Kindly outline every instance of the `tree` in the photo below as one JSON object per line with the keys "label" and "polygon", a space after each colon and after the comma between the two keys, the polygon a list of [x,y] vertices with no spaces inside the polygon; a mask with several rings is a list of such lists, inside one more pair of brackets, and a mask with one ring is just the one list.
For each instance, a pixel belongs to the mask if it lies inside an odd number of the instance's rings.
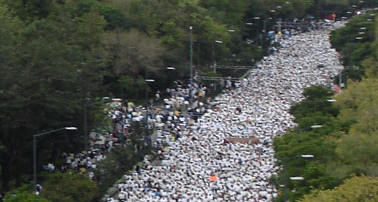
{"label": "tree", "polygon": [[364,176],[356,177],[356,176],[349,179],[346,179],[343,184],[336,188],[331,190],[316,191],[310,194],[305,196],[300,202],[318,202],[316,201],[329,202],[341,201],[345,202],[349,201],[370,202],[378,201],[378,178],[372,178]]}
{"label": "tree", "polygon": [[116,29],[122,28],[125,29],[130,28],[131,24],[130,20],[125,17],[124,13],[116,6],[109,3],[105,3],[101,1],[93,0],[82,0],[80,1],[74,2],[74,6],[73,10],[74,12],[77,16],[81,16],[86,14],[93,10],[96,10],[103,16],[107,23],[106,28],[111,30]]}
{"label": "tree", "polygon": [[[0,82],[0,98],[3,102],[0,106],[0,141],[4,148],[0,152],[1,175],[3,184],[2,188],[6,190],[9,188],[8,184],[11,179],[15,179],[17,184],[21,183],[21,173],[30,173],[30,167],[22,165],[31,164],[32,134],[36,134],[41,132],[66,126],[78,126],[82,119],[83,100],[98,93],[103,78],[94,74],[101,74],[102,63],[98,59],[96,52],[99,45],[95,38],[103,25],[100,20],[94,23],[90,19],[101,20],[96,13],[90,13],[86,16],[73,19],[68,11],[69,5],[54,4],[47,18],[35,20],[27,24],[12,16],[6,7],[1,7],[1,26],[4,28],[0,30],[1,46],[0,70],[2,78]],[[50,137],[42,138],[39,142],[38,153],[42,153],[39,157],[41,163],[47,159],[54,160],[64,146],[74,150],[79,148],[79,136],[68,139],[63,136],[56,136],[54,141],[47,141]],[[84,40],[83,32],[91,33],[92,37],[88,37]],[[90,63],[90,67],[83,65]],[[95,75],[89,79],[89,75]]]}
{"label": "tree", "polygon": [[87,177],[81,174],[78,174],[70,170],[64,173],[57,172],[47,175],[45,180],[42,185],[43,185],[43,189],[41,193],[41,196],[52,201],[57,202],[92,202],[97,193],[98,188],[94,182],[93,182]]}
{"label": "tree", "polygon": [[[109,89],[116,95],[124,97],[123,89],[126,87],[126,89],[133,85],[133,83],[139,87],[144,87],[147,85],[144,79],[151,78],[158,80],[158,71],[162,69],[162,62],[161,57],[164,53],[165,50],[158,40],[152,37],[149,37],[136,30],[125,31],[117,30],[115,31],[111,31],[106,33],[103,38],[103,42],[105,49],[105,53],[109,59],[110,77],[113,79],[109,79],[109,86],[115,85],[120,87]],[[134,98],[139,98],[141,97],[132,97],[133,94],[125,94],[130,99]],[[125,79],[128,77],[138,78],[135,80]],[[128,84],[125,81],[134,81]],[[134,96],[138,96],[140,94],[134,93]],[[145,91],[144,89],[136,88],[137,89]],[[118,89],[121,90],[117,92],[114,91]],[[139,85],[142,80],[142,86]],[[130,92],[130,89],[126,90]]]}
{"label": "tree", "polygon": [[339,105],[343,105],[339,118],[340,120],[352,122],[353,124],[347,134],[343,135],[338,142],[337,151],[338,156],[343,159],[343,161],[350,165],[351,169],[357,169],[371,175],[376,175],[376,169],[370,169],[378,163],[375,158],[378,153],[377,147],[378,141],[377,133],[378,129],[377,125],[378,121],[378,107],[376,104],[378,98],[377,91],[377,77],[369,77],[358,83],[352,83],[342,94],[338,96]]}
{"label": "tree", "polygon": [[115,75],[123,75],[130,74],[135,76],[140,74],[144,72],[155,72],[159,67],[159,61],[160,57],[164,51],[158,40],[151,37],[148,37],[142,33],[136,30],[132,30],[128,32],[124,32],[117,30],[118,31],[107,32],[103,39],[103,43],[106,47],[107,53],[113,62],[112,67]]}
{"label": "tree", "polygon": [[4,201],[11,202],[21,202],[19,201],[26,202],[53,202],[51,201],[46,199],[40,196],[35,195],[35,194],[24,192],[10,192],[9,194],[8,192],[4,199]]}
{"label": "tree", "polygon": [[[340,129],[339,123],[335,120],[339,110],[331,103],[327,101],[333,93],[328,89],[322,86],[313,86],[305,89],[303,93],[305,99],[291,107],[290,111],[295,117],[298,126],[291,131],[280,137],[275,138],[273,144],[275,152],[275,156],[278,160],[279,164],[283,165],[283,171],[279,173],[278,181],[282,184],[286,184],[288,190],[295,189],[296,193],[288,192],[287,195],[291,202],[310,192],[314,188],[324,189],[325,188],[331,188],[340,183],[340,178],[332,173],[328,171],[329,162],[340,162],[335,153],[336,143],[332,134]],[[293,182],[287,179],[289,176],[303,176],[306,180],[299,182]],[[301,158],[301,154],[310,154],[315,156],[311,159]],[[316,124],[321,124],[322,128],[314,130],[310,126]],[[281,201],[284,195],[280,194],[276,200]],[[313,110],[316,106],[316,111]]]}
{"label": "tree", "polygon": [[222,23],[233,25],[231,24],[239,24],[248,8],[251,3],[250,1],[244,0],[229,1],[225,0],[218,0],[214,1],[210,0],[201,0],[200,5],[209,10],[214,18],[217,19],[221,20]]}
{"label": "tree", "polygon": [[20,18],[26,21],[30,22],[36,19],[44,18],[48,16],[52,6],[53,2],[53,0],[32,0],[28,1],[20,0],[3,0],[4,3]]}

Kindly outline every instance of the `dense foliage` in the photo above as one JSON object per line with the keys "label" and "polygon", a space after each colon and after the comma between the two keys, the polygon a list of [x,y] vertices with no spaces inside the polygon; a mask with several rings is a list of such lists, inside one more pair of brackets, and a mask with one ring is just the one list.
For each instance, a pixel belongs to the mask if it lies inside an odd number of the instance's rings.
{"label": "dense foliage", "polygon": [[92,202],[94,197],[97,195],[98,188],[95,183],[85,176],[81,174],[78,174],[70,170],[64,173],[57,172],[47,175],[45,180],[43,184],[43,189],[41,193],[41,196],[51,201],[58,202]]}
{"label": "dense foliage", "polygon": [[[105,119],[98,105],[94,105],[100,97],[119,97],[129,100],[146,100],[152,95],[152,91],[170,86],[175,79],[188,80],[189,70],[189,48],[190,34],[189,27],[193,26],[191,37],[193,41],[193,61],[196,72],[216,76],[223,72],[213,73],[209,66],[213,64],[233,64],[252,65],[266,53],[269,44],[268,31],[272,30],[276,20],[281,19],[305,18],[309,13],[318,18],[336,12],[352,11],[361,7],[376,4],[376,0],[365,0],[363,4],[353,0],[332,1],[328,0],[235,0],[231,1],[219,0],[215,1],[205,0],[50,0],[0,0],[0,164],[1,190],[8,190],[30,180],[31,167],[32,135],[66,126],[77,126],[79,131],[83,131],[83,111],[88,107],[89,129],[99,126]],[[38,170],[47,162],[54,162],[64,151],[77,152],[83,149],[84,137],[81,132],[66,132],[60,131],[53,135],[37,138]],[[374,51],[374,47],[366,49],[357,48],[360,55]],[[155,79],[155,83],[146,83],[147,78]],[[375,61],[367,60],[363,64],[369,65]],[[319,116],[319,121],[328,121],[328,114],[324,120]],[[168,71],[168,66],[176,68]],[[352,9],[351,4],[357,4]]]}
{"label": "dense foliage", "polygon": [[343,73],[344,79],[360,80],[364,75],[365,68],[362,63],[367,57],[376,58],[377,46],[373,43],[376,39],[376,34],[377,24],[375,18],[376,12],[369,12],[368,14],[360,16],[356,16],[348,22],[348,25],[340,29],[334,31],[331,35],[331,41],[333,46],[338,50],[342,57],[342,62],[345,67]]}
{"label": "dense foliage", "polygon": [[312,194],[305,197],[306,198],[300,201],[304,202],[315,202],[320,201],[324,202],[347,201],[371,202],[378,201],[378,178],[374,177],[374,178],[363,176],[360,177],[353,177],[350,179],[345,180],[344,184],[341,185],[333,190],[326,190],[317,192]]}
{"label": "dense foliage", "polygon": [[7,193],[4,198],[3,201],[12,202],[49,202],[53,202],[42,197],[31,193],[27,190],[24,189],[24,187],[21,188],[20,188],[12,190],[12,192]]}

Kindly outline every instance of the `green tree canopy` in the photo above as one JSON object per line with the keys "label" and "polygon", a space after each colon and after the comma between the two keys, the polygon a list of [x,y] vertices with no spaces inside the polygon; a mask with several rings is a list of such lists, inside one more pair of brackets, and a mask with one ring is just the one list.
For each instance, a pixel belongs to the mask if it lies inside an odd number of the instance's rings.
{"label": "green tree canopy", "polygon": [[345,180],[343,184],[331,190],[317,191],[308,195],[305,195],[304,199],[298,200],[301,202],[316,202],[320,201],[325,202],[333,202],[337,201],[348,202],[353,202],[357,201],[362,202],[373,202],[378,201],[378,178],[372,178],[364,176],[359,177],[353,177],[349,179]]}
{"label": "green tree canopy", "polygon": [[35,194],[24,192],[9,192],[11,193],[7,193],[7,194],[3,200],[9,202],[53,202],[51,201],[46,199],[40,196],[35,195]]}
{"label": "green tree canopy", "polygon": [[45,180],[42,185],[43,189],[41,192],[41,196],[49,200],[56,202],[92,202],[97,193],[98,189],[95,183],[85,176],[81,174],[77,174],[73,171],[70,170],[64,173],[57,172],[47,175]]}
{"label": "green tree canopy", "polygon": [[[2,77],[0,84],[0,98],[3,102],[0,106],[0,141],[4,148],[0,153],[1,174],[4,189],[8,189],[8,183],[10,179],[15,179],[19,184],[22,172],[30,173],[30,167],[21,165],[31,163],[30,153],[32,149],[31,139],[33,134],[67,126],[80,126],[84,102],[88,98],[95,97],[101,91],[103,62],[98,59],[100,46],[100,39],[105,23],[101,16],[94,10],[89,13],[80,17],[74,17],[69,14],[71,4],[53,4],[48,17],[35,20],[27,24],[12,15],[4,5],[0,6],[1,18],[1,26],[0,37],[4,40],[0,40],[1,46],[0,73]],[[53,159],[59,148],[74,146],[70,149],[78,148],[80,141],[78,135],[68,139],[63,136],[56,136],[55,141],[46,141],[50,138],[42,138],[38,149],[43,155],[39,156],[41,165],[47,159]],[[90,33],[90,38],[86,35]]]}

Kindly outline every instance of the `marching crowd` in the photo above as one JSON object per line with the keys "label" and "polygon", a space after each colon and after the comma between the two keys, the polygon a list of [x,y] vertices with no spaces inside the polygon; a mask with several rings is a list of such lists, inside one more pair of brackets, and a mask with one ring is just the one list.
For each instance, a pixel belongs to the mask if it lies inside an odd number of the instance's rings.
{"label": "marching crowd", "polygon": [[[323,29],[279,39],[280,47],[273,54],[266,56],[248,76],[238,82],[225,81],[222,83],[223,93],[212,100],[206,97],[207,88],[196,83],[188,85],[177,82],[175,89],[167,89],[168,97],[162,100],[162,107],[140,107],[120,102],[108,112],[115,125],[114,129],[105,132],[91,133],[91,146],[89,151],[74,154],[64,154],[67,163],[59,169],[65,171],[70,168],[86,174],[93,180],[97,162],[106,158],[105,152],[110,150],[116,145],[125,145],[131,121],[146,121],[149,127],[156,129],[151,142],[159,151],[161,165],[153,165],[145,158],[143,168],[138,167],[131,175],[125,175],[121,183],[117,184],[118,192],[113,197],[109,197],[106,201],[113,202],[140,201],[177,201],[181,202],[216,201],[270,201],[277,196],[277,191],[268,180],[281,169],[275,164],[272,144],[273,138],[283,134],[286,130],[295,126],[293,118],[288,112],[292,103],[301,101],[303,89],[312,85],[322,84],[332,88],[332,79],[339,71],[340,64],[335,50],[331,48],[328,39],[329,30]],[[57,169],[53,164],[47,164],[44,169],[51,171]],[[259,141],[251,141],[251,136]],[[160,100],[160,94],[155,97]]]}
{"label": "marching crowd", "polygon": [[[276,174],[281,169],[275,164],[274,153],[272,143],[274,137],[282,135],[286,130],[295,126],[293,118],[288,112],[291,105],[303,99],[302,93],[303,89],[312,85],[320,84],[332,87],[332,79],[340,70],[340,65],[336,50],[332,49],[328,40],[329,29],[322,29],[300,34],[279,41],[281,46],[271,55],[265,57],[249,75],[237,85],[235,89],[228,88],[213,100],[209,101],[205,98],[206,88],[195,84],[188,88],[179,86],[175,91],[171,91],[171,97],[164,100],[164,109],[154,110],[145,117],[149,123],[160,129],[156,134],[155,146],[160,147],[161,165],[153,165],[146,158],[144,168],[139,168],[131,174],[126,174],[122,182],[117,185],[119,192],[106,200],[110,202],[141,201],[168,201],[190,202],[209,201],[253,201],[266,202],[277,196],[277,190],[269,182],[269,178]],[[259,141],[241,141],[252,137]],[[335,23],[334,26],[341,26],[342,23]]]}

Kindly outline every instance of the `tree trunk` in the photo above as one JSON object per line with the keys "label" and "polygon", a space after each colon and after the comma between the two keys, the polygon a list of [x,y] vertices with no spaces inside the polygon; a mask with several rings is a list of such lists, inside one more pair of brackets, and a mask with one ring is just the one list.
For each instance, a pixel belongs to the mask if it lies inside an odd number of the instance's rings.
{"label": "tree trunk", "polygon": [[7,191],[9,190],[9,182],[11,178],[10,167],[10,159],[6,156],[3,155],[2,157],[1,170],[1,175],[2,191],[6,192]]}

